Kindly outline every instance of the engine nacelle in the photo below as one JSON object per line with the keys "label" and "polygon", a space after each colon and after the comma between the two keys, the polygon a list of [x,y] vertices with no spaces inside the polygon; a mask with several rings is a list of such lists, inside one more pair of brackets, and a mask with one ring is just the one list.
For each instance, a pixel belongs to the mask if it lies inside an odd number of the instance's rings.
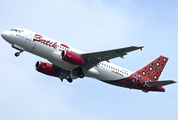
{"label": "engine nacelle", "polygon": [[62,56],[62,60],[63,60],[74,65],[80,65],[84,64],[84,59],[80,56],[72,52],[68,51],[62,51],[61,56]]}
{"label": "engine nacelle", "polygon": [[38,61],[36,64],[36,69],[37,71],[47,75],[58,77],[59,75],[59,71],[52,65],[48,63],[43,63],[45,62]]}

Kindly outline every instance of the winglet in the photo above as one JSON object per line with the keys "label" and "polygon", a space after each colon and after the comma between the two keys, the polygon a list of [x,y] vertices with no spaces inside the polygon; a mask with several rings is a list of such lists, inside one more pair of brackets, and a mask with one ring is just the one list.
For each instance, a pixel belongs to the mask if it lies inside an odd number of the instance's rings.
{"label": "winglet", "polygon": [[138,47],[142,52],[142,49],[145,47],[143,46],[139,47]]}

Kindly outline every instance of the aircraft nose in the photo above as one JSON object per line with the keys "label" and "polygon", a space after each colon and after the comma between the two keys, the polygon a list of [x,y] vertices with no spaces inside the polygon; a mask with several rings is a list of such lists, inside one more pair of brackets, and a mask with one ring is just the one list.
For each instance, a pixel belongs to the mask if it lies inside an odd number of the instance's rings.
{"label": "aircraft nose", "polygon": [[9,34],[9,32],[7,31],[3,31],[1,34],[2,38],[6,40],[8,38]]}
{"label": "aircraft nose", "polygon": [[14,43],[13,34],[11,31],[3,31],[1,34],[1,35],[3,39],[11,44]]}

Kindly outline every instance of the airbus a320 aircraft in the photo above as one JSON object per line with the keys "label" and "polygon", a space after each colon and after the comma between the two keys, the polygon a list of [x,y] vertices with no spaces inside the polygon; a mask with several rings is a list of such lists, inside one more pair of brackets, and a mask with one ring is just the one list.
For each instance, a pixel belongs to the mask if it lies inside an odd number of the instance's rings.
{"label": "airbus a320 aircraft", "polygon": [[12,45],[12,47],[20,51],[15,53],[16,58],[23,52],[26,51],[34,54],[44,58],[51,62],[52,64],[39,61],[36,64],[36,69],[37,71],[47,75],[57,77],[61,79],[62,82],[65,78],[68,82],[72,82],[75,79],[79,78],[90,77],[95,78],[99,80],[113,85],[120,86],[132,89],[139,89],[145,92],[152,91],[156,91],[163,92],[166,90],[162,86],[174,83],[176,82],[172,80],[158,81],[158,80],[169,58],[162,56],[160,56],[147,65],[136,72],[132,72],[128,70],[113,64],[108,61],[114,58],[119,57],[123,58],[128,53],[140,49],[141,51],[143,47],[138,47],[134,46],[104,51],[89,53],[85,53],[69,46],[29,30],[19,28],[15,28],[8,31],[1,32],[1,36]]}

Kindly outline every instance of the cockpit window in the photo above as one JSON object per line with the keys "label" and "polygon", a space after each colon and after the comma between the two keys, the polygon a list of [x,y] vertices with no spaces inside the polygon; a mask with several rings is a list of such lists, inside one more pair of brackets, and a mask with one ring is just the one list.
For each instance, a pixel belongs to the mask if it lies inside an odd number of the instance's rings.
{"label": "cockpit window", "polygon": [[9,31],[18,31],[16,29],[12,29]]}
{"label": "cockpit window", "polygon": [[21,33],[21,30],[16,29],[12,29],[9,31],[13,31]]}

